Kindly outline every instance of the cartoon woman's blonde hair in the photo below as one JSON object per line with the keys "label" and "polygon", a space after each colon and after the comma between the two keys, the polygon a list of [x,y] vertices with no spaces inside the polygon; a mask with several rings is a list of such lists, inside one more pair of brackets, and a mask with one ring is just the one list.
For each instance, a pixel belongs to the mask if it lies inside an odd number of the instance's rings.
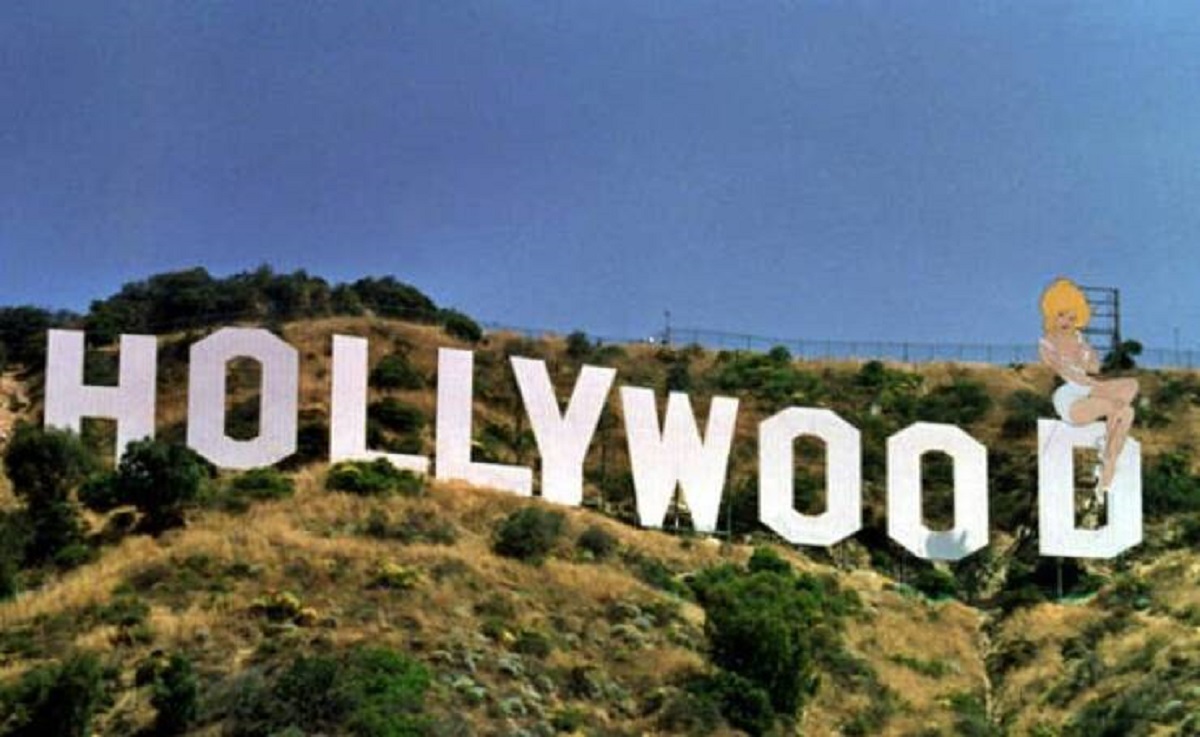
{"label": "cartoon woman's blonde hair", "polygon": [[1090,306],[1083,292],[1074,282],[1066,278],[1058,278],[1043,292],[1040,303],[1043,316],[1043,326],[1046,333],[1054,328],[1054,319],[1059,312],[1066,311],[1075,312],[1075,329],[1081,329],[1089,323],[1091,315]]}

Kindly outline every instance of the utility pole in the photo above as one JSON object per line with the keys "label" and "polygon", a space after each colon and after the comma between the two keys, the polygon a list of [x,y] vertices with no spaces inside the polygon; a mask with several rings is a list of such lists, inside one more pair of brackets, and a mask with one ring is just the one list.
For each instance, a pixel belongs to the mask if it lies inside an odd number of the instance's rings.
{"label": "utility pole", "polygon": [[669,309],[664,311],[665,324],[663,334],[663,344],[669,347],[672,342],[671,313]]}

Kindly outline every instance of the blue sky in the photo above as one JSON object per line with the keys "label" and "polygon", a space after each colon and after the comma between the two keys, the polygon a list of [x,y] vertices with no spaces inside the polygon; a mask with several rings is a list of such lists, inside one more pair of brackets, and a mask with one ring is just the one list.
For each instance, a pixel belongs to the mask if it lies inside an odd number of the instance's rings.
{"label": "blue sky", "polygon": [[0,302],[81,308],[133,278],[199,264],[221,275],[267,263],[280,270],[303,268],[336,281],[390,273],[481,319],[615,335],[647,334],[670,308],[676,323],[788,337],[1009,342],[1032,342],[1040,329],[1035,303],[1040,289],[1056,275],[1122,288],[1127,334],[1154,346],[1200,347],[1200,16],[1190,3],[776,2],[755,1],[391,2],[8,2],[0,10]]}

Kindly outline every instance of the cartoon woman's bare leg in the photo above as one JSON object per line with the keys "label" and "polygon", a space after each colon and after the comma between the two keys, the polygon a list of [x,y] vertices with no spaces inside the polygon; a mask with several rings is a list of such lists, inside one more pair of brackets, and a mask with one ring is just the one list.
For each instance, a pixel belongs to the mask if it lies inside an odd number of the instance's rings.
{"label": "cartoon woman's bare leg", "polygon": [[1101,453],[1100,477],[1097,483],[1095,498],[1096,503],[1101,503],[1101,490],[1106,489],[1115,470],[1116,455],[1109,455],[1114,449],[1119,453],[1127,432],[1122,433],[1120,423],[1116,421],[1124,409],[1117,401],[1100,395],[1099,397],[1094,389],[1092,395],[1074,403],[1071,408],[1070,419],[1072,423],[1081,425],[1104,419],[1106,424],[1105,443]]}
{"label": "cartoon woman's bare leg", "polygon": [[1115,474],[1117,461],[1122,451],[1134,420],[1134,411],[1131,405],[1138,392],[1138,385],[1135,379],[1122,378],[1099,383],[1093,389],[1092,395],[1099,399],[1108,399],[1114,406],[1111,413],[1106,416],[1107,423],[1106,441],[1103,454],[1103,469],[1098,489],[1108,489]]}

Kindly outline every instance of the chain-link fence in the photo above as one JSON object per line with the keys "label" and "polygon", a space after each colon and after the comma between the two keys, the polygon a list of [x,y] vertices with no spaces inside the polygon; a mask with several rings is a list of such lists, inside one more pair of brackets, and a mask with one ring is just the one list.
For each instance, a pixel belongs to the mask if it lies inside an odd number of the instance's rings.
{"label": "chain-link fence", "polygon": [[[908,363],[951,362],[972,362],[1004,365],[1034,363],[1039,361],[1036,340],[1026,344],[972,343],[942,343],[870,340],[860,341],[808,339],[791,339],[687,327],[673,327],[668,330],[641,337],[622,337],[587,335],[590,340],[606,344],[659,343],[680,346],[695,344],[712,350],[739,350],[765,352],[779,346],[786,348],[793,357],[806,360],[887,360]],[[1200,365],[1200,350],[1148,348],[1134,357],[1138,366],[1149,368],[1176,368],[1193,369]],[[542,328],[520,327],[487,321],[483,326],[490,332],[512,332],[531,339],[565,336],[563,332]]]}

